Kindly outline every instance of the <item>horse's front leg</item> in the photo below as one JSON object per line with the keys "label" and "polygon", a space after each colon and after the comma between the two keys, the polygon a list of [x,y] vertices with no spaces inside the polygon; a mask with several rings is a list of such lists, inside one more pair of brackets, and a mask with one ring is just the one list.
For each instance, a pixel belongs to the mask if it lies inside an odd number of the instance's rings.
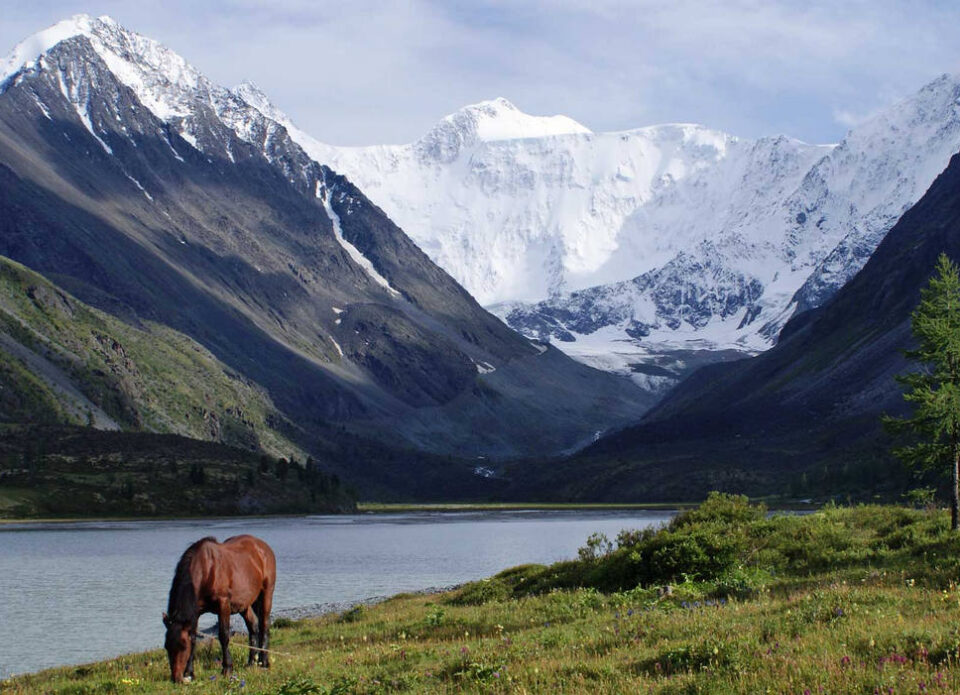
{"label": "horse's front leg", "polygon": [[190,651],[184,672],[184,680],[188,679],[192,680],[194,676],[194,658],[196,650],[197,632],[197,622],[195,619],[190,632],[190,642],[189,647]]}
{"label": "horse's front leg", "polygon": [[218,615],[218,636],[222,652],[222,671],[223,675],[228,677],[232,672],[233,664],[229,649],[230,627],[230,617],[231,613],[229,604],[220,607]]}
{"label": "horse's front leg", "polygon": [[255,649],[258,638],[257,634],[258,630],[258,624],[256,615],[252,607],[248,607],[246,611],[242,614],[248,632],[249,642],[249,653],[247,666],[251,666],[255,664],[257,650]]}

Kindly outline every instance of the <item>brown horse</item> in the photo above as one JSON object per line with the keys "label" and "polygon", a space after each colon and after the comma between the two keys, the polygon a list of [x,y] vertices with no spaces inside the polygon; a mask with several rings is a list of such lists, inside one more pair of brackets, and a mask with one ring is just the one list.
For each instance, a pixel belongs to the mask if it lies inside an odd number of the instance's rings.
{"label": "brown horse", "polygon": [[204,538],[192,544],[182,555],[177,565],[169,597],[168,611],[162,615],[166,633],[165,647],[168,654],[173,682],[178,683],[192,680],[198,617],[205,612],[218,615],[218,634],[222,652],[223,675],[230,675],[233,665],[228,647],[231,614],[238,613],[242,615],[248,630],[250,648],[248,666],[257,662],[265,668],[269,668],[269,657],[266,651],[269,643],[269,620],[276,574],[275,555],[264,541],[250,535],[239,535],[220,543],[213,537]]}

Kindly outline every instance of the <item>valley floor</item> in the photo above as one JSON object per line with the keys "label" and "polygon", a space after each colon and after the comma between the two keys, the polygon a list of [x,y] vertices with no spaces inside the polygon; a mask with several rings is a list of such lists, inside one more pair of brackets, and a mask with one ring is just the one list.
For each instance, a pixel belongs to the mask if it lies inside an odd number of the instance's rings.
{"label": "valley floor", "polygon": [[[234,680],[220,677],[215,642],[200,649],[196,681],[183,691],[210,693],[263,693],[281,695],[352,693],[767,693],[960,693],[960,591],[956,583],[960,540],[948,531],[944,514],[887,507],[831,508],[811,515],[765,518],[742,504],[713,499],[714,508],[682,515],[662,531],[620,538],[616,544],[594,543],[579,560],[548,567],[524,566],[443,594],[399,596],[377,605],[299,622],[278,621],[273,632],[273,669],[238,668]],[[7,680],[0,688],[5,693],[171,693],[164,652],[154,651],[81,667],[62,668]],[[679,573],[668,594],[652,582],[633,588],[611,589],[651,570],[643,556],[659,560],[653,571]],[[679,557],[700,568],[697,578],[680,571]],[[233,638],[234,661],[242,664],[244,638]],[[696,551],[714,544],[715,555],[705,559]],[[711,571],[703,561],[726,557]]]}

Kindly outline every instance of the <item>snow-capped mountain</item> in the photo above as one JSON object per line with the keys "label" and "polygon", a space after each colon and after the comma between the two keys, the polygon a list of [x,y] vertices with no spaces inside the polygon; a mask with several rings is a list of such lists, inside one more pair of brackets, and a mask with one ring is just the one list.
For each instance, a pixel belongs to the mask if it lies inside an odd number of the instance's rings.
{"label": "snow-capped mountain", "polygon": [[[109,16],[94,18],[87,15],[76,15],[39,32],[20,43],[0,64],[0,93],[45,70],[57,70],[61,92],[74,106],[82,122],[108,153],[111,149],[101,138],[91,120],[91,107],[108,108],[114,117],[122,117],[114,104],[97,105],[96,82],[88,83],[84,78],[90,75],[89,48],[102,60],[113,76],[132,91],[141,105],[198,151],[235,160],[231,142],[210,131],[210,120],[228,127],[240,140],[257,148],[274,164],[283,167],[288,178],[306,180],[303,167],[292,165],[284,159],[290,144],[282,126],[243,100],[242,96],[213,83],[177,54],[154,40],[123,28]],[[85,43],[69,56],[61,56],[55,64],[48,52],[56,46],[81,37]],[[38,109],[46,107],[38,100]]]}
{"label": "snow-capped mountain", "polygon": [[[584,363],[631,375],[644,386],[658,390],[701,362],[760,352],[773,344],[784,322],[797,311],[820,305],[861,267],[896,219],[919,198],[960,145],[960,79],[947,75],[850,132],[839,145],[810,145],[783,136],[748,140],[691,124],[671,124],[613,133],[595,133],[566,116],[530,116],[502,98],[469,106],[446,117],[415,143],[364,147],[331,147],[299,129],[251,83],[223,90],[155,41],[125,31],[107,18],[78,17],[56,26],[21,44],[0,68],[0,90],[42,67],[45,49],[72,36],[84,36],[109,68],[173,134],[210,156],[234,158],[230,141],[209,131],[212,118],[324,201],[324,182],[311,179],[309,159],[346,174],[437,263],[494,312],[529,337],[548,340]],[[60,83],[87,129],[99,140],[86,96],[66,79]],[[338,236],[356,261],[360,252]]]}
{"label": "snow-capped mountain", "polygon": [[618,372],[633,372],[637,381],[654,388],[674,383],[676,375],[701,362],[761,351],[773,345],[781,326],[797,310],[819,305],[856,273],[897,218],[920,197],[960,145],[960,79],[947,75],[850,132],[838,145],[810,145],[784,136],[747,140],[691,124],[662,125],[615,133],[595,133],[567,118],[527,116],[503,98],[470,106],[442,119],[426,136],[409,145],[333,148],[300,131],[263,98],[261,104],[311,156],[347,174],[434,259],[488,307],[526,335],[556,342],[562,350],[588,363]]}
{"label": "snow-capped mountain", "polygon": [[[484,309],[346,178],[308,155],[251,85],[227,91],[157,42],[127,30],[110,19],[81,15],[60,23],[20,44],[0,65],[0,254],[42,273],[79,300],[134,323],[146,321],[179,331],[211,352],[240,381],[261,388],[300,447],[318,452],[317,432],[342,425],[358,436],[385,437],[425,449],[463,455],[507,456],[565,450],[607,428],[635,420],[652,402],[627,380],[589,368],[548,347],[529,342]],[[531,123],[518,116],[511,128],[530,129]],[[549,127],[566,131],[572,125],[560,118]]]}
{"label": "snow-capped mountain", "polygon": [[696,125],[667,125],[621,133],[594,134],[582,125],[561,116],[539,117],[526,115],[503,98],[472,105],[444,118],[422,138],[409,145],[344,148],[331,147],[294,128],[290,133],[314,158],[344,172],[390,212],[432,258],[459,279],[482,304],[491,305],[508,301],[536,301],[558,293],[636,275],[636,266],[618,253],[620,231],[626,219],[660,190],[724,158],[734,138]]}

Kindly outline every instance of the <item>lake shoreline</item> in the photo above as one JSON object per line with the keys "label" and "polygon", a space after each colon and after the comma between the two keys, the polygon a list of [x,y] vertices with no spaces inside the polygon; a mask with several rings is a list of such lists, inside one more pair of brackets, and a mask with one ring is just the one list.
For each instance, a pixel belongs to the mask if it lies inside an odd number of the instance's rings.
{"label": "lake shoreline", "polygon": [[[17,641],[4,650],[3,666],[24,673],[63,663],[84,663],[158,645],[159,615],[165,609],[175,563],[188,545],[204,535],[224,538],[248,532],[269,542],[278,559],[278,589],[274,599],[274,616],[293,619],[323,615],[389,599],[399,593],[443,590],[526,562],[549,563],[573,558],[591,534],[599,532],[612,538],[625,528],[657,527],[674,515],[671,511],[569,510],[507,511],[376,513],[341,515],[148,521],[114,520],[0,525],[0,594],[8,598],[4,611],[5,627],[19,635]],[[70,619],[55,611],[37,612],[34,600],[19,589],[25,586],[50,597],[69,594],[75,598],[65,609]],[[212,615],[200,624],[204,629],[217,620]],[[49,644],[50,630],[57,631],[58,638]]]}
{"label": "lake shoreline", "polygon": [[[281,513],[276,514],[175,516],[106,516],[34,517],[0,518],[0,529],[9,525],[92,523],[101,522],[218,521],[297,518],[324,516],[345,516],[353,514],[368,514],[372,515],[420,512],[451,513],[477,512],[568,511],[654,511],[658,512],[679,511],[697,507],[702,501],[683,501],[675,502],[611,503],[545,503],[455,502],[404,503],[358,502],[356,511],[325,514]],[[820,505],[804,502],[782,502],[768,505],[771,511],[797,511],[816,510]]]}
{"label": "lake shoreline", "polygon": [[191,516],[93,516],[0,518],[0,527],[21,524],[60,524],[108,522],[165,522],[220,521],[298,518],[325,516],[346,516],[360,514],[374,515],[419,512],[455,513],[481,511],[489,512],[538,511],[674,511],[696,507],[698,502],[676,503],[641,503],[637,504],[577,503],[538,504],[486,503],[359,503],[357,511],[325,514],[284,513],[274,514]]}

